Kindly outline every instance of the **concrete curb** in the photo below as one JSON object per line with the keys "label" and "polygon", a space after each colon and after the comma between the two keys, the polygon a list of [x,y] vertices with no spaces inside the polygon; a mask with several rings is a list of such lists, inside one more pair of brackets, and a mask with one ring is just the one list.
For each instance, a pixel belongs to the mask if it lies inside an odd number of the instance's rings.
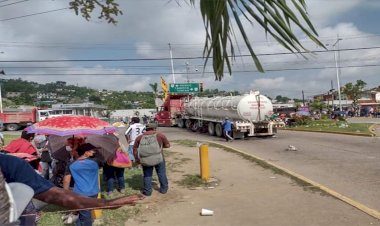
{"label": "concrete curb", "polygon": [[374,131],[374,127],[378,126],[378,124],[373,124],[369,127],[369,131],[374,135],[372,136],[379,137],[380,135],[374,132],[372,131]]}
{"label": "concrete curb", "polygon": [[380,220],[380,212],[374,209],[368,207],[337,192],[329,188],[318,183],[303,176],[292,171],[277,165],[269,162],[261,158],[256,156],[234,148],[217,142],[209,141],[202,141],[202,142],[216,145],[217,146],[222,147],[229,151],[237,153],[243,156],[252,158],[256,160],[256,162],[262,162],[282,172],[291,178],[294,178],[303,182],[309,184],[334,197],[352,206],[373,217]]}
{"label": "concrete curb", "polygon": [[349,135],[358,136],[371,137],[375,137],[377,136],[376,133],[375,133],[371,131],[372,129],[376,124],[369,126],[369,132],[372,134],[362,134],[347,132],[339,132],[325,131],[311,130],[293,129],[294,128],[288,129],[280,129],[278,130],[288,131],[292,131],[309,132],[326,133],[336,134]]}

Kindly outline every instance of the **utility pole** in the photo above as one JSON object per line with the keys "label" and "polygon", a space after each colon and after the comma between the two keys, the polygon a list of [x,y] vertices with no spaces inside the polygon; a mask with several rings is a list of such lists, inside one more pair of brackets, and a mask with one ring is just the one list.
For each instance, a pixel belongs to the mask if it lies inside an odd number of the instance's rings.
{"label": "utility pole", "polygon": [[0,86],[0,113],[3,113],[3,108],[2,101],[1,88],[1,83]]}
{"label": "utility pole", "polygon": [[172,51],[171,44],[169,43],[168,42],[170,54],[171,63],[171,67],[172,73],[173,83],[177,83],[175,82],[174,67],[173,60]]}
{"label": "utility pole", "polygon": [[331,80],[331,90],[330,88],[332,103],[332,111],[334,111],[334,91],[333,84],[333,80]]}
{"label": "utility pole", "polygon": [[302,90],[302,95],[303,107],[305,107],[305,103],[304,94],[304,90]]}
{"label": "utility pole", "polygon": [[339,110],[342,111],[341,99],[340,82],[340,67],[339,63],[340,59],[339,48],[339,41],[343,40],[340,37],[339,39],[339,35],[337,35],[337,39],[335,43],[333,44],[334,52],[334,57],[336,70],[337,86],[338,95],[339,105]]}
{"label": "utility pole", "polygon": [[[1,83],[0,84],[0,113],[3,113],[3,107],[2,100],[2,96]],[[1,69],[0,74],[5,75],[5,73],[3,69],[2,71]]]}
{"label": "utility pole", "polygon": [[189,62],[186,62],[186,71],[187,79],[187,83],[189,83]]}

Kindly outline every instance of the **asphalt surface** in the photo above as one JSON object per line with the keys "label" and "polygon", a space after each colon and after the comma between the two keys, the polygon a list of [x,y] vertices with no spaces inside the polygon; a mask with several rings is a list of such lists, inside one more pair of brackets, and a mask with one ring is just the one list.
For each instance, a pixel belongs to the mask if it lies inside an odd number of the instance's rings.
{"label": "asphalt surface", "polygon": [[347,121],[351,123],[373,123],[380,124],[380,118],[366,117],[354,117],[350,118],[347,118]]}
{"label": "asphalt surface", "polygon": [[[172,147],[166,153],[167,166],[170,189],[164,196],[157,191],[143,201],[141,215],[129,221],[124,225],[153,226],[180,226],[191,225],[214,226],[250,226],[254,225],[287,226],[324,226],[371,225],[380,225],[380,221],[355,208],[330,196],[308,190],[304,187],[298,185],[287,177],[276,174],[270,170],[265,169],[249,160],[245,159],[233,152],[222,151],[219,147],[209,146],[208,152],[210,169],[211,183],[206,187],[197,187],[187,188],[175,182],[183,180],[184,176],[199,174],[199,152],[196,146],[181,145],[172,141]],[[203,216],[199,213],[204,208],[214,211],[213,216]]]}
{"label": "asphalt surface", "polygon": [[[380,138],[376,137],[363,137],[347,135],[329,134],[291,131],[279,131],[277,138],[251,138],[247,140],[237,140],[227,143],[220,138],[208,136],[207,134],[194,133],[184,129],[174,128],[160,128],[160,130],[166,133],[170,139],[187,139],[211,141],[218,142],[259,157],[265,160],[297,173],[354,200],[368,207],[380,211],[380,182],[379,178],[380,172],[380,151],[379,146],[380,142]],[[286,151],[289,145],[295,146],[298,151]]]}

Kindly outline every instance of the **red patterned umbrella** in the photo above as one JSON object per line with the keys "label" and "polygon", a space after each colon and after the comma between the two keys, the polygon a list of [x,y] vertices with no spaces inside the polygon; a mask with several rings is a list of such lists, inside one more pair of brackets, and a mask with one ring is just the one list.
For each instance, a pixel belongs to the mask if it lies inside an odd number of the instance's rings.
{"label": "red patterned umbrella", "polygon": [[33,133],[49,135],[67,136],[70,135],[85,135],[94,134],[101,135],[115,132],[116,130],[113,126],[106,122],[100,119],[94,117],[75,115],[70,115],[66,116],[62,116],[46,119],[40,122],[34,124],[26,128],[27,133]]}

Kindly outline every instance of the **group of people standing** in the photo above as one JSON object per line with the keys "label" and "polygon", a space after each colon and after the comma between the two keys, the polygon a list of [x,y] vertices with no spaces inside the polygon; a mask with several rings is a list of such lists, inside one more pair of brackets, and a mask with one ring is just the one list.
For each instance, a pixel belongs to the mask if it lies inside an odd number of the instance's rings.
{"label": "group of people standing", "polygon": [[153,123],[148,123],[145,125],[140,123],[140,119],[137,117],[132,117],[131,124],[125,133],[125,136],[129,145],[128,152],[130,158],[136,166],[141,165],[143,173],[143,181],[144,181],[142,194],[149,197],[152,193],[152,179],[153,169],[155,169],[159,180],[160,186],[159,193],[165,194],[168,190],[168,181],[166,173],[166,169],[165,160],[162,151],[163,148],[169,148],[170,144],[166,136],[161,133],[156,131],[157,124]]}
{"label": "group of people standing", "polygon": [[[96,156],[97,148],[90,143],[86,143],[85,139],[78,137],[73,137],[66,140],[66,144],[61,148],[66,150],[51,151],[48,144],[49,140],[46,136],[30,134],[23,131],[20,138],[12,141],[2,149],[5,153],[9,153],[23,159],[27,160],[32,167],[37,171],[39,171],[41,176],[53,186],[71,191],[79,195],[91,198],[96,198],[100,191],[99,184],[99,168],[103,166],[104,181],[106,185],[106,189],[109,199],[114,189],[114,184],[116,179],[119,192],[124,193],[125,189],[124,168],[119,168],[97,160]],[[162,149],[170,147],[170,143],[164,134],[156,131],[156,125],[151,123],[144,125],[140,123],[139,118],[133,117],[131,120],[131,124],[125,133],[125,137],[129,145],[126,151],[135,169],[142,169],[143,173],[143,188],[141,192],[143,196],[148,196],[152,195],[152,179],[153,169],[155,169],[159,178],[160,186],[159,192],[165,194],[168,190],[168,180],[166,174],[166,170],[164,157]],[[87,210],[80,210],[82,211],[69,213],[75,215],[79,218],[76,222],[76,225],[92,225],[91,211]]]}

